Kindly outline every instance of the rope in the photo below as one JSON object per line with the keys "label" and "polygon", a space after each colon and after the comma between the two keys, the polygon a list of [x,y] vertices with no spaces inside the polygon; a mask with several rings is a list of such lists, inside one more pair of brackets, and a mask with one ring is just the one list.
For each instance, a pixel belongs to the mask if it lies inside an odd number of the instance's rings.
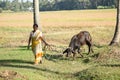
{"label": "rope", "polygon": [[47,51],[52,51],[58,53],[62,53],[65,48],[67,48],[67,46],[62,46],[50,45],[45,45],[43,49],[44,51],[45,56],[48,60],[50,57],[48,58],[46,54]]}
{"label": "rope", "polygon": [[57,52],[61,52],[66,48],[68,47],[66,46],[62,46],[50,45],[45,45],[43,49],[45,52],[47,50]]}

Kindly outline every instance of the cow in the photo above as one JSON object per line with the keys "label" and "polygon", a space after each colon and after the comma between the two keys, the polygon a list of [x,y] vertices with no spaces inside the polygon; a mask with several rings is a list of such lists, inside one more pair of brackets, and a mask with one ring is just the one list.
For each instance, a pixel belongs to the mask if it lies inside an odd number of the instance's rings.
{"label": "cow", "polygon": [[92,48],[92,38],[89,32],[87,31],[82,31],[72,37],[70,43],[69,42],[69,46],[64,52],[63,50],[63,54],[66,53],[67,53],[66,56],[67,58],[72,52],[73,54],[73,60],[75,58],[76,52],[77,51],[81,56],[82,58],[83,56],[80,52],[80,47],[86,44],[88,46],[89,50],[88,51],[88,55],[90,52],[94,52]]}

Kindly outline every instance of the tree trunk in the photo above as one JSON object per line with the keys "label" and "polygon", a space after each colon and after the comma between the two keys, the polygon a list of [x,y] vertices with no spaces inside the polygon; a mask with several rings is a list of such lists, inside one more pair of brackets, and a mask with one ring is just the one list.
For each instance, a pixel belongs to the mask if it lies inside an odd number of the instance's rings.
{"label": "tree trunk", "polygon": [[117,8],[117,15],[116,26],[114,36],[110,44],[111,45],[118,45],[118,44],[120,41],[120,0],[116,0],[118,1],[117,5],[118,3]]}
{"label": "tree trunk", "polygon": [[[34,18],[33,16],[34,24],[37,24],[39,29],[40,29],[42,32],[41,27],[39,23],[40,18],[39,20],[40,16],[39,18],[39,0],[33,0],[33,10]],[[42,43],[40,49],[41,51],[42,49]]]}
{"label": "tree trunk", "polygon": [[20,7],[23,12],[24,7],[23,6],[23,0],[21,0],[21,7]]}
{"label": "tree trunk", "polygon": [[39,17],[40,19],[39,14],[39,0],[33,0],[33,10],[34,18],[33,16],[34,20],[34,24],[37,24],[40,30],[41,30],[41,25],[40,27],[39,20],[40,20]]}

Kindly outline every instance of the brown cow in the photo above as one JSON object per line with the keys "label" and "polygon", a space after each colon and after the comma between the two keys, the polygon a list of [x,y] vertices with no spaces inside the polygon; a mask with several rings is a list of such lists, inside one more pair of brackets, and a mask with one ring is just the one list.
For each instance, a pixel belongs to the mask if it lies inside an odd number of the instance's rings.
{"label": "brown cow", "polygon": [[81,31],[81,32],[73,36],[70,42],[69,46],[70,47],[66,49],[63,53],[63,54],[66,53],[68,54],[66,56],[68,57],[69,54],[73,53],[73,58],[74,58],[76,54],[76,49],[78,53],[83,57],[83,56],[80,52],[80,47],[86,44],[88,46],[89,50],[88,49],[88,54],[92,51],[93,53],[92,44],[92,39],[90,33],[87,31]]}

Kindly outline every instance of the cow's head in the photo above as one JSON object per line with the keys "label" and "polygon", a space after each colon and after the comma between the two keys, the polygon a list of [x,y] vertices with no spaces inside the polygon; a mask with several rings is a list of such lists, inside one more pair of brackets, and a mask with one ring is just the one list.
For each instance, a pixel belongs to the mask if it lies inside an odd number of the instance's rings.
{"label": "cow's head", "polygon": [[67,53],[66,56],[67,58],[71,53],[75,53],[72,48],[68,47],[70,48],[67,48],[64,52],[63,50],[63,54]]}

